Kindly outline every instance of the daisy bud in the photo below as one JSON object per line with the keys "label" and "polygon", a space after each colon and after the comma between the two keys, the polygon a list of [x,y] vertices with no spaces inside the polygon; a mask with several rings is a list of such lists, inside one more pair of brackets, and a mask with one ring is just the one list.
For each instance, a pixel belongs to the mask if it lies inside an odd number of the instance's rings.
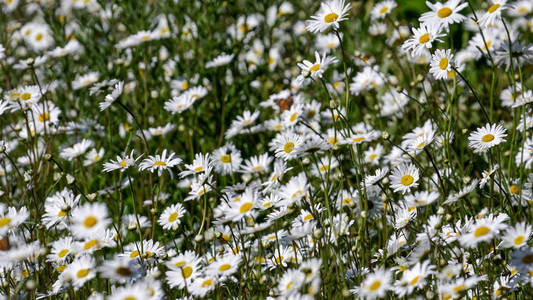
{"label": "daisy bud", "polygon": [[382,193],[380,197],[382,201],[385,201],[387,199],[387,195],[384,193]]}
{"label": "daisy bud", "polygon": [[438,212],[437,210],[437,214],[442,215],[445,213],[444,208],[443,207],[439,207]]}
{"label": "daisy bud", "polygon": [[383,132],[382,133],[382,138],[384,139],[388,139],[389,137],[389,133],[385,131]]}
{"label": "daisy bud", "polygon": [[63,173],[61,172],[56,172],[53,174],[53,178],[55,182],[56,181],[60,179],[63,175]]}
{"label": "daisy bud", "polygon": [[307,165],[310,164],[310,159],[307,157],[306,157],[302,159],[302,163],[303,165]]}
{"label": "daisy bud", "polygon": [[413,87],[417,84],[413,81],[412,81],[409,83],[410,87]]}
{"label": "daisy bud", "polygon": [[243,174],[241,177],[244,182],[247,183],[252,179],[252,175],[248,173],[247,174]]}
{"label": "daisy bud", "polygon": [[31,279],[27,281],[25,286],[27,290],[33,290],[36,286],[36,284],[34,280]]}
{"label": "daisy bud", "polygon": [[96,193],[92,193],[87,195],[88,200],[93,201],[94,201],[95,197],[96,199],[97,194]]}
{"label": "daisy bud", "polygon": [[194,239],[196,240],[194,241],[198,243],[201,242],[203,240],[203,236],[201,235],[196,235]]}
{"label": "daisy bud", "polygon": [[424,80],[424,76],[423,76],[420,74],[418,74],[416,78],[417,83],[418,82],[422,82]]}
{"label": "daisy bud", "polygon": [[152,90],[150,94],[150,95],[152,99],[156,99],[159,95],[159,93],[157,91],[153,90]]}
{"label": "daisy bud", "polygon": [[344,298],[348,298],[353,296],[352,295],[349,290],[345,288],[345,289],[342,290],[342,294]]}
{"label": "daisy bud", "polygon": [[373,106],[374,110],[376,110],[376,111],[380,109],[379,104],[378,106],[377,104]]}
{"label": "daisy bud", "polygon": [[67,173],[66,178],[67,182],[69,185],[74,183],[75,179],[72,175],[68,174]]}
{"label": "daisy bud", "polygon": [[505,157],[508,157],[510,155],[510,151],[505,151],[504,154]]}
{"label": "daisy bud", "polygon": [[24,175],[24,181],[27,182],[31,181],[31,174],[29,172],[25,172]]}
{"label": "daisy bud", "polygon": [[452,215],[450,214],[446,214],[445,218],[447,222],[448,221],[452,219]]}
{"label": "daisy bud", "polygon": [[366,218],[367,216],[367,212],[365,211],[361,211],[361,214],[360,214],[362,218]]}
{"label": "daisy bud", "polygon": [[318,229],[313,232],[313,237],[316,239],[321,239],[319,238],[323,237],[323,231],[320,229]]}
{"label": "daisy bud", "polygon": [[354,50],[354,54],[356,57],[360,57],[361,56],[361,52],[357,50],[355,52]]}
{"label": "daisy bud", "polygon": [[264,275],[262,275],[259,281],[261,285],[262,284],[265,284],[267,281],[267,277]]}
{"label": "daisy bud", "polygon": [[154,214],[158,211],[154,208],[152,208],[151,210],[150,208],[150,213],[153,214]]}
{"label": "daisy bud", "polygon": [[156,279],[161,277],[162,274],[158,269],[156,270],[152,273],[152,277],[154,277]]}
{"label": "daisy bud", "polygon": [[462,129],[462,134],[466,134],[468,131],[466,128],[464,129]]}
{"label": "daisy bud", "polygon": [[44,155],[45,160],[49,161],[50,159],[51,161],[52,155],[49,153],[48,153]]}
{"label": "daisy bud", "polygon": [[33,58],[29,58],[26,60],[26,64],[29,66],[33,65],[34,64],[34,60]]}
{"label": "daisy bud", "polygon": [[435,294],[431,291],[427,291],[425,295],[426,297],[426,299],[431,299],[435,297]]}
{"label": "daisy bud", "polygon": [[386,177],[384,178],[383,178],[381,182],[385,185],[389,183],[389,179]]}
{"label": "daisy bud", "polygon": [[332,109],[336,109],[338,106],[338,102],[334,100],[331,100],[329,103],[329,107]]}
{"label": "daisy bud", "polygon": [[6,150],[6,146],[2,144],[1,146],[0,144],[0,153],[4,153]]}
{"label": "daisy bud", "polygon": [[2,190],[0,190],[0,197],[4,195],[6,193]]}

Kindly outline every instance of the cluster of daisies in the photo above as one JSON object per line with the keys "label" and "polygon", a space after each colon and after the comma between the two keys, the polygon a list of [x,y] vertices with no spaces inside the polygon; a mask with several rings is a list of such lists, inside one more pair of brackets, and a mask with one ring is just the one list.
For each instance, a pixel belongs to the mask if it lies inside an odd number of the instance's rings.
{"label": "cluster of daisies", "polygon": [[123,300],[217,298],[303,299],[376,298],[481,299],[525,298],[533,292],[533,250],[531,246],[533,211],[533,115],[532,62],[533,2],[525,0],[427,1],[418,20],[402,20],[404,2],[389,0],[374,2],[337,0],[260,3],[241,8],[230,1],[211,6],[200,2],[174,1],[162,2],[40,1],[10,0],[0,4],[2,19],[0,46],[0,266],[0,299],[70,298]]}

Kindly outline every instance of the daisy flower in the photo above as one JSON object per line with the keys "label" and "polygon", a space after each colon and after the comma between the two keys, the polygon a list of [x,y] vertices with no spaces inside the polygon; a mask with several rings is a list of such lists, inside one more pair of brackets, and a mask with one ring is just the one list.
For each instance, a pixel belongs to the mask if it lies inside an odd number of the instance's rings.
{"label": "daisy flower", "polygon": [[63,273],[66,277],[71,279],[72,285],[76,291],[83,286],[86,282],[96,276],[96,269],[95,262],[92,256],[88,255],[83,255],[76,258],[71,264],[67,266]]}
{"label": "daisy flower", "polygon": [[234,56],[234,54],[230,54],[230,55],[223,53],[221,54],[212,60],[206,63],[205,67],[209,69],[210,68],[218,67],[223,66],[228,64],[233,60]]}
{"label": "daisy flower", "polygon": [[174,97],[170,100],[166,101],[164,105],[164,109],[174,114],[178,113],[178,114],[188,109],[193,105],[196,100],[190,93],[183,93],[182,95]]}
{"label": "daisy flower", "polygon": [[215,276],[226,277],[231,275],[237,272],[240,263],[242,259],[239,254],[236,255],[230,254],[219,258],[210,264],[209,265],[206,270],[206,273]]}
{"label": "daisy flower", "polygon": [[269,144],[271,151],[274,151],[276,157],[281,158],[287,161],[297,157],[300,151],[300,147],[302,147],[304,143],[304,137],[300,135],[290,131],[286,131],[284,132],[278,133],[275,137]]}
{"label": "daisy flower", "polygon": [[395,193],[399,191],[403,194],[411,190],[412,187],[418,186],[419,172],[415,166],[411,164],[402,164],[393,170],[391,175],[388,176],[391,182],[391,188],[393,188]]}
{"label": "daisy flower", "polygon": [[198,174],[201,173],[210,174],[213,167],[212,166],[212,161],[209,153],[205,154],[205,155],[201,153],[196,153],[193,161],[192,164],[185,164],[184,168],[186,169],[179,173],[181,178],[194,174]]}
{"label": "daisy flower", "polygon": [[415,192],[414,194],[405,196],[405,201],[407,205],[409,208],[414,207],[421,207],[426,206],[434,202],[438,199],[440,195],[438,192],[433,192],[423,191],[421,192]]}
{"label": "daisy flower", "polygon": [[444,3],[437,2],[433,4],[426,0],[426,5],[432,10],[423,14],[422,15],[419,20],[424,23],[428,24],[435,23],[436,25],[443,26],[447,30],[451,24],[460,23],[467,18],[459,13],[463,9],[468,6],[468,3],[462,3],[461,4],[462,0],[450,0]]}
{"label": "daisy flower", "polygon": [[45,212],[42,218],[42,222],[48,229],[56,225],[58,225],[59,230],[67,227],[67,220],[70,210],[76,207],[82,195],[75,196],[73,192],[67,188],[65,188],[61,191],[57,192],[53,195],[46,198],[44,206]]}
{"label": "daisy flower", "polygon": [[249,159],[245,161],[243,165],[241,166],[242,172],[247,173],[264,173],[269,171],[273,158],[268,155],[268,153],[264,153],[262,154],[257,156],[253,156]]}
{"label": "daisy flower", "polygon": [[14,207],[8,207],[4,204],[0,202],[0,238],[5,237],[7,233],[15,229],[21,224],[29,217],[29,213],[25,206],[18,210]]}
{"label": "daisy flower", "polygon": [[127,284],[129,285],[116,287],[111,294],[106,299],[113,300],[136,300],[151,299],[150,291],[142,284]]}
{"label": "daisy flower", "polygon": [[124,157],[118,156],[117,155],[116,161],[111,160],[111,161],[103,164],[104,168],[103,170],[104,172],[108,172],[116,170],[120,170],[122,172],[129,168],[130,166],[134,166],[137,160],[139,160],[142,156],[142,155],[136,158],[134,158],[134,151],[133,149],[129,155],[126,154]]}
{"label": "daisy flower", "polygon": [[70,147],[65,148],[61,151],[60,155],[63,159],[72,160],[73,160],[78,157],[84,155],[87,150],[90,147],[94,145],[93,141],[85,139],[84,138],[81,142],[77,143]]}
{"label": "daisy flower", "polygon": [[[437,49],[433,55],[430,64],[430,72],[437,80],[442,79],[447,79],[453,77],[452,64],[454,60],[454,55],[452,54],[450,49],[442,50],[444,49]],[[452,74],[452,76],[449,75]]]}
{"label": "daisy flower", "polygon": [[51,246],[50,254],[47,255],[47,261],[52,262],[61,263],[65,261],[71,255],[73,255],[74,245],[72,237],[65,237],[53,242]]}
{"label": "daisy flower", "polygon": [[393,9],[397,7],[397,3],[395,1],[391,0],[386,0],[375,4],[371,11],[371,16],[372,20],[382,19],[386,17]]}
{"label": "daisy flower", "polygon": [[434,41],[443,42],[438,38],[444,36],[441,32],[441,25],[434,23],[428,24],[423,24],[418,28],[413,28],[413,37],[405,41],[402,47],[405,51],[410,51],[413,56],[418,56],[426,49],[432,48],[432,44]]}
{"label": "daisy flower", "polygon": [[186,212],[186,211],[180,203],[176,203],[176,204],[170,206],[166,208],[165,209],[161,215],[158,221],[159,224],[165,229],[170,230],[168,229],[176,230],[180,224],[181,222],[180,220]]}
{"label": "daisy flower", "polygon": [[477,247],[478,243],[492,240],[495,237],[499,235],[499,232],[507,227],[503,222],[509,218],[506,214],[501,214],[495,217],[491,214],[490,215],[477,220],[469,229],[469,231],[463,235],[460,236],[459,240],[462,245],[468,248],[472,248]]}
{"label": "daisy flower", "polygon": [[470,134],[469,139],[469,147],[474,149],[474,153],[480,153],[485,152],[489,149],[505,141],[506,133],[506,129],[502,125],[492,124],[492,125],[487,123],[484,127],[479,128],[474,132]]}
{"label": "daisy flower", "polygon": [[316,14],[311,17],[311,20],[307,21],[306,29],[309,31],[314,33],[319,32],[323,32],[331,27],[336,31],[339,27],[339,22],[343,21],[347,19],[347,14],[350,8],[350,3],[346,4],[344,0],[326,0],[328,1],[322,2],[320,8]]}
{"label": "daisy flower", "polygon": [[176,157],[174,152],[172,152],[167,156],[167,148],[161,153],[163,154],[158,154],[154,156],[150,156],[142,161],[139,165],[139,171],[147,170],[147,169],[151,172],[157,171],[159,176],[161,176],[164,170],[168,170],[172,175],[171,168],[181,163],[182,160],[180,158]]}
{"label": "daisy flower", "polygon": [[423,288],[426,284],[425,278],[434,273],[435,271],[435,266],[430,265],[430,261],[426,261],[421,264],[420,261],[412,268],[403,272],[401,280],[397,282],[396,287],[396,293],[401,297],[411,294],[415,289],[419,289]]}
{"label": "daisy flower", "polygon": [[196,279],[196,277],[200,275],[199,273],[201,266],[201,260],[199,256],[193,251],[189,250],[184,253],[178,255],[170,259],[166,264],[169,269],[165,274],[170,287],[174,287],[183,288],[190,285],[192,281]]}
{"label": "daisy flower", "polygon": [[305,279],[305,275],[302,271],[293,269],[288,269],[283,275],[279,281],[278,289],[281,294],[286,297],[293,295],[297,296],[300,290],[304,283]]}
{"label": "daisy flower", "polygon": [[213,276],[209,276],[203,274],[196,278],[192,284],[190,289],[190,293],[195,296],[203,298],[207,295],[206,294],[214,290],[218,282],[217,277]]}
{"label": "daisy flower", "polygon": [[124,283],[130,280],[135,276],[140,274],[140,267],[137,261],[126,258],[125,257],[115,256],[113,259],[105,261],[100,268],[100,272],[102,277],[111,279],[112,282],[117,282]]}
{"label": "daisy flower", "polygon": [[104,150],[105,149],[101,148],[97,150],[96,149],[92,149],[86,154],[86,158],[84,161],[84,166],[88,166],[100,161],[104,154]]}
{"label": "daisy flower", "polygon": [[509,227],[502,236],[502,242],[499,246],[506,248],[513,248],[518,249],[527,244],[531,236],[532,230],[532,226],[526,223],[527,222],[517,223],[514,227]]}
{"label": "daisy flower", "polygon": [[330,64],[337,62],[337,59],[334,57],[328,57],[324,51],[322,58],[318,52],[315,52],[315,62],[313,63],[305,59],[302,63],[298,63],[298,67],[302,70],[302,74],[304,78],[309,76],[314,79],[322,78],[322,75]]}
{"label": "daisy flower", "polygon": [[40,88],[36,85],[33,85],[29,86],[25,86],[21,88],[18,92],[11,95],[12,100],[14,95],[18,98],[15,98],[19,100],[23,103],[30,106],[34,103],[38,102],[41,99],[42,95]]}
{"label": "daisy flower", "polygon": [[74,81],[72,83],[72,89],[77,90],[87,86],[91,85],[97,81],[98,81],[99,76],[99,72],[91,72],[84,75],[76,77]]}
{"label": "daisy flower", "polygon": [[72,219],[71,217],[73,223],[70,228],[72,232],[76,237],[81,238],[89,238],[95,234],[95,233],[106,229],[111,222],[111,221],[108,217],[108,213],[106,205],[102,203],[88,203],[77,207],[72,210]]}
{"label": "daisy flower", "polygon": [[533,271],[533,249],[529,247],[525,247],[524,249],[518,250],[512,253],[512,260],[511,262],[512,266],[516,267],[518,271],[522,273],[527,274],[532,271]]}
{"label": "daisy flower", "polygon": [[487,10],[484,15],[480,18],[478,22],[479,26],[483,27],[487,27],[494,26],[500,19],[501,21],[501,14],[503,10],[507,9],[506,2],[507,4],[507,0],[494,0],[490,2],[492,3]]}
{"label": "daisy flower", "polygon": [[353,290],[359,297],[366,299],[370,299],[383,298],[391,287],[392,273],[391,271],[383,268],[380,268],[366,276],[361,285]]}
{"label": "daisy flower", "polygon": [[239,150],[231,143],[229,143],[213,151],[212,156],[212,162],[216,171],[221,174],[231,174],[238,171],[240,167],[242,160],[241,154]]}
{"label": "daisy flower", "polygon": [[124,81],[119,81],[119,82],[115,84],[111,93],[105,96],[104,102],[100,102],[99,107],[101,111],[103,111],[109,107],[122,93],[124,85]]}
{"label": "daisy flower", "polygon": [[164,253],[164,248],[157,241],[155,242],[152,240],[142,240],[142,247],[138,241],[127,245],[124,248],[124,253],[119,255],[124,257],[128,257],[131,259],[137,259],[141,254],[144,259],[148,259],[158,257]]}

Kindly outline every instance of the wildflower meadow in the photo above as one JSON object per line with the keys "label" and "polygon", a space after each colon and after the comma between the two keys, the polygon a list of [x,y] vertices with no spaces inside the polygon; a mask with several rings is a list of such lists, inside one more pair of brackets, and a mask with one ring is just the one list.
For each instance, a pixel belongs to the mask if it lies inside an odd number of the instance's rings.
{"label": "wildflower meadow", "polygon": [[117,0],[0,0],[0,299],[76,299],[105,300],[211,299],[525,299],[533,299],[533,42],[533,1],[529,0]]}

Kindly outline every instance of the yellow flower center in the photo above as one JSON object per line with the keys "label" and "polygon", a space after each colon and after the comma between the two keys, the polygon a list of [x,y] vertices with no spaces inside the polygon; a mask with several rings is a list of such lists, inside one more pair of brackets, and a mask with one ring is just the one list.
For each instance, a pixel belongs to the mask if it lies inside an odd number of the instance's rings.
{"label": "yellow flower center", "polygon": [[365,141],[365,137],[356,137],[358,138],[354,138],[353,141],[354,143],[358,143],[363,141],[364,139]]}
{"label": "yellow flower center", "polygon": [[483,136],[481,140],[483,142],[487,143],[493,141],[495,137],[493,137],[495,136],[491,134],[487,134]]}
{"label": "yellow flower center", "polygon": [[502,5],[498,4],[494,4],[490,6],[488,10],[489,13],[493,13]]}
{"label": "yellow flower center", "polygon": [[11,222],[11,218],[7,217],[3,217],[5,218],[1,218],[0,221],[0,227],[3,227],[7,225]]}
{"label": "yellow flower center", "polygon": [[324,21],[327,23],[331,23],[337,20],[338,19],[338,15],[335,13],[332,12],[328,14],[324,17]]}
{"label": "yellow flower center", "polygon": [[50,115],[47,113],[42,113],[38,116],[38,120],[41,122],[45,122],[50,120]]}
{"label": "yellow flower center", "polygon": [[123,160],[119,162],[121,166],[126,167],[127,165],[126,161]]}
{"label": "yellow flower center", "polygon": [[83,248],[85,249],[83,250],[87,250],[95,246],[98,242],[97,240],[91,240],[85,243]]}
{"label": "yellow flower center", "polygon": [[115,270],[115,274],[116,273],[122,276],[130,276],[132,273],[130,269],[126,267],[121,267],[123,266],[119,267]]}
{"label": "yellow flower center", "polygon": [[93,217],[94,216],[90,216],[86,218],[83,223],[84,226],[90,228],[96,225],[98,221],[97,218]]}
{"label": "yellow flower center", "polygon": [[151,37],[147,35],[143,35],[140,39],[142,41],[148,41],[150,38]]}
{"label": "yellow flower center", "polygon": [[293,150],[294,146],[295,146],[293,142],[287,142],[284,147],[285,148],[283,148],[286,153],[291,153]]}
{"label": "yellow flower center", "polygon": [[376,159],[377,155],[378,154],[373,153],[375,154],[372,154],[368,157],[372,160]]}
{"label": "yellow flower center", "polygon": [[304,219],[304,220],[308,221],[306,220],[310,220],[313,219],[313,215],[311,214],[309,214],[305,216]]}
{"label": "yellow flower center", "polygon": [[424,34],[419,37],[419,42],[420,44],[424,44],[428,42],[430,39],[429,33],[426,33]]}
{"label": "yellow flower center", "polygon": [[417,144],[417,148],[420,149],[424,147],[425,143],[423,142],[421,142],[418,146]]}
{"label": "yellow flower center", "polygon": [[38,33],[35,38],[36,41],[39,41],[43,38],[43,34],[39,33]]}
{"label": "yellow flower center", "polygon": [[192,275],[193,271],[193,268],[189,266],[187,266],[182,269],[182,275],[184,278],[188,278]]}
{"label": "yellow flower center", "polygon": [[137,298],[133,296],[130,296],[123,298],[123,300],[137,300]]}
{"label": "yellow flower center", "polygon": [[443,18],[445,18],[452,14],[452,10],[451,9],[447,7],[444,7],[440,9],[437,13],[438,17]]}
{"label": "yellow flower center", "polygon": [[320,64],[316,64],[314,65],[311,67],[310,67],[309,71],[314,72],[318,71],[320,68]]}
{"label": "yellow flower center", "polygon": [[380,288],[381,284],[381,281],[377,280],[375,281],[370,285],[369,290],[373,292]]}
{"label": "yellow flower center", "polygon": [[419,280],[421,276],[416,276],[416,277],[408,283],[412,286],[418,283]]}
{"label": "yellow flower center", "polygon": [[242,205],[241,205],[240,209],[240,213],[245,213],[249,211],[253,206],[254,205],[250,202],[247,202]]}
{"label": "yellow flower center", "polygon": [[21,99],[25,101],[30,99],[31,98],[31,94],[29,93],[24,93],[20,96],[21,98]]}
{"label": "yellow flower center", "polygon": [[290,122],[293,122],[297,119],[298,115],[297,113],[293,113],[290,118]]}
{"label": "yellow flower center", "polygon": [[414,177],[408,174],[407,174],[403,176],[402,176],[400,180],[402,185],[407,186],[411,185],[414,181]]}
{"label": "yellow flower center", "polygon": [[448,65],[449,62],[447,58],[442,58],[440,61],[439,66],[441,70],[443,70],[447,69]]}
{"label": "yellow flower center", "polygon": [[226,154],[224,156],[223,154],[220,158],[220,161],[224,163],[230,163],[231,161],[231,156]]}
{"label": "yellow flower center", "polygon": [[524,264],[532,264],[533,262],[533,254],[528,254],[524,256],[521,260]]}
{"label": "yellow flower center", "polygon": [[388,12],[388,7],[384,6],[379,12],[380,14],[384,14]]}
{"label": "yellow flower center", "polygon": [[207,279],[209,280],[205,280],[202,284],[202,287],[211,286],[213,281],[212,279]]}
{"label": "yellow flower center", "polygon": [[82,269],[78,271],[76,275],[78,278],[82,278],[86,277],[89,273],[89,269]]}
{"label": "yellow flower center", "polygon": [[163,161],[157,161],[152,165],[157,166],[166,166],[166,163]]}
{"label": "yellow flower center", "polygon": [[511,193],[516,194],[514,195],[518,195],[520,192],[520,187],[519,187],[516,185],[511,185],[510,189]]}
{"label": "yellow flower center", "polygon": [[464,284],[461,284],[453,288],[454,293],[455,292],[458,292],[463,291],[466,287],[467,286],[463,283]]}
{"label": "yellow flower center", "polygon": [[174,212],[169,216],[168,221],[170,222],[174,222],[178,217],[179,216],[177,212]]}
{"label": "yellow flower center", "polygon": [[62,258],[66,256],[69,252],[69,250],[68,249],[64,249],[62,250],[58,253],[58,257]]}
{"label": "yellow flower center", "polygon": [[513,240],[513,243],[516,245],[521,245],[524,241],[525,237],[522,235],[521,235],[517,237]]}
{"label": "yellow flower center", "polygon": [[489,233],[490,233],[490,228],[489,228],[485,226],[479,226],[474,232],[474,236],[477,237],[481,237]]}
{"label": "yellow flower center", "polygon": [[220,271],[225,271],[231,268],[231,265],[229,264],[225,264],[221,265],[218,269]]}
{"label": "yellow flower center", "polygon": [[134,258],[138,256],[139,255],[139,251],[138,250],[134,250],[130,255],[130,258]]}

